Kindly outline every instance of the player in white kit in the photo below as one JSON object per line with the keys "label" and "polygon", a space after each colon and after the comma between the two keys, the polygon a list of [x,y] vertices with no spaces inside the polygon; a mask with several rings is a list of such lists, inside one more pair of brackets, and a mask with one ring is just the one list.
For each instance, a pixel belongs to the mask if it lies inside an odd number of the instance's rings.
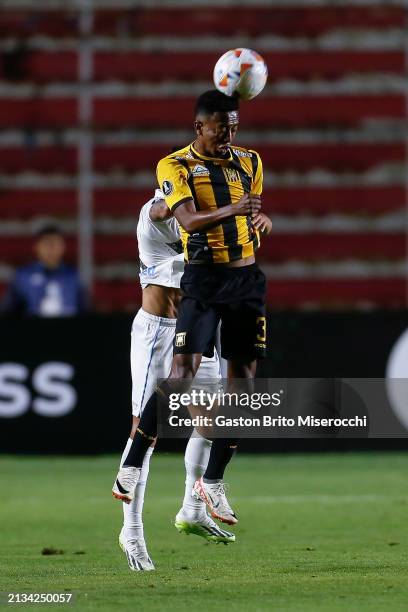
{"label": "player in white kit", "polygon": [[[132,408],[133,419],[132,430],[122,456],[121,465],[126,458],[145,403],[155,389],[158,379],[167,377],[170,371],[173,354],[173,346],[178,304],[181,299],[180,282],[184,267],[184,257],[176,219],[172,216],[160,190],[156,190],[154,197],[141,208],[137,229],[140,264],[140,280],[143,291],[142,305],[133,322],[131,336]],[[185,492],[182,506],[176,517],[175,526],[181,532],[199,535],[210,541],[227,543],[235,541],[235,535],[222,529],[207,515],[205,502],[192,496],[193,483],[201,477],[206,468],[212,443],[195,431],[189,440],[185,452],[185,467],[186,471]],[[155,569],[147,551],[143,529],[142,512],[150,459],[153,451],[154,443],[147,451],[134,497],[131,502],[123,503],[124,523],[119,538],[120,545],[126,555],[130,569],[135,571]],[[216,380],[221,378],[220,363],[216,350],[212,358],[203,358],[196,378]],[[113,490],[114,497],[126,500],[122,486],[117,480]]]}

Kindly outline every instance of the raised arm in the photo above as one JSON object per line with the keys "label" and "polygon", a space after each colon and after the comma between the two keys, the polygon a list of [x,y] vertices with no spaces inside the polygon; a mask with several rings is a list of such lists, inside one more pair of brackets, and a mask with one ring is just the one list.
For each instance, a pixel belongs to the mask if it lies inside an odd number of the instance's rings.
{"label": "raised arm", "polygon": [[212,226],[216,225],[228,217],[242,215],[242,216],[251,215],[258,212],[261,207],[260,197],[256,196],[252,196],[245,194],[237,203],[228,205],[211,211],[197,211],[195,207],[194,201],[190,199],[182,203],[173,209],[173,213],[179,223],[183,228],[189,234],[207,229]]}

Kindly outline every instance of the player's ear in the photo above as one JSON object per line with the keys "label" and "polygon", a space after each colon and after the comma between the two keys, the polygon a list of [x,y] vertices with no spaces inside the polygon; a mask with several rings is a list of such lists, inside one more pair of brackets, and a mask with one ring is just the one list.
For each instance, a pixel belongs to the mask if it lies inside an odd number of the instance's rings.
{"label": "player's ear", "polygon": [[197,135],[202,135],[203,122],[198,120],[197,119],[194,123],[194,125]]}

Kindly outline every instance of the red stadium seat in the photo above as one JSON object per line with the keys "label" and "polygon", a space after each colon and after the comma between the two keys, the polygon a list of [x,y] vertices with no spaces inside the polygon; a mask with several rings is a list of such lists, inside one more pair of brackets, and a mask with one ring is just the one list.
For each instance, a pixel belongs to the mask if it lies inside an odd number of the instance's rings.
{"label": "red stadium seat", "polygon": [[[296,127],[338,125],[351,126],[368,119],[402,119],[405,115],[405,103],[403,94],[384,95],[292,96],[276,96],[269,98],[265,96],[253,102],[251,106],[242,106],[241,115],[241,122],[246,128],[255,127],[262,129],[269,127]],[[146,128],[185,128],[189,116],[193,122],[194,98],[163,98],[149,99],[139,98],[96,98],[94,102],[94,116],[95,124],[101,127],[117,128],[124,124]],[[10,106],[10,100],[0,99],[0,128],[30,127],[35,125],[39,128],[54,127],[68,127],[77,124],[77,101],[73,98],[39,98],[35,99],[14,99]]]}
{"label": "red stadium seat", "polygon": [[263,240],[260,256],[263,260],[278,262],[294,260],[317,261],[321,260],[358,259],[403,259],[405,255],[406,239],[404,233],[363,233],[359,232],[351,233],[332,233],[315,232],[305,233],[275,233],[268,238]]}
{"label": "red stadium seat", "polygon": [[[404,209],[405,203],[405,191],[402,186],[370,187],[353,187],[333,186],[331,187],[301,187],[269,188],[265,189],[262,197],[263,209],[267,214],[278,214],[292,216],[303,214],[323,215],[328,214],[379,215]],[[69,189],[16,189],[0,191],[0,208],[2,218],[27,218],[39,215],[62,216],[73,216],[77,214],[77,192]],[[155,186],[152,181],[152,188],[131,189],[121,188],[96,189],[94,193],[95,214],[116,217],[125,216],[136,217],[142,205],[152,197]]]}
{"label": "red stadium seat", "polygon": [[[261,97],[248,105],[242,105],[240,116],[241,122],[246,128],[255,127],[262,129],[269,127],[296,127],[337,125],[352,126],[370,118],[383,119],[402,119],[405,115],[405,100],[402,94],[392,95],[342,95],[332,96],[326,95]],[[118,127],[124,124],[147,127],[180,128],[185,127],[189,117],[193,120],[194,99],[178,98],[163,98],[151,99],[147,105],[145,98],[99,98],[94,101],[95,123],[101,126]]]}
{"label": "red stadium seat", "polygon": [[12,128],[23,127],[32,129],[34,125],[38,129],[42,127],[65,127],[75,125],[78,119],[77,112],[77,100],[74,98],[46,98],[39,97],[26,99],[25,98],[7,99],[0,99],[0,128]]}
{"label": "red stadium seat", "polygon": [[[321,78],[338,78],[350,72],[350,66],[354,73],[375,73],[404,74],[404,54],[400,51],[284,51],[264,51],[260,45],[257,50],[261,52],[267,64],[270,81],[286,78],[302,79]],[[210,79],[210,67],[214,65],[221,52],[161,52],[151,53],[136,51],[115,51],[103,52],[99,51],[94,54],[94,79],[99,80],[119,79],[125,81],[139,81],[154,82],[163,80],[163,65],[165,61],[165,79],[175,81],[201,81]],[[37,82],[60,81],[76,81],[78,77],[78,58],[76,53],[71,51],[32,51],[27,57],[25,65],[25,80]],[[2,76],[2,66],[0,58],[0,79]]]}
{"label": "red stadium seat", "polygon": [[[375,166],[399,161],[403,162],[405,158],[405,144],[401,143],[361,143],[300,144],[296,143],[261,145],[256,147],[261,156],[265,167],[275,172],[290,171],[305,172],[318,167],[338,171],[363,171]],[[77,172],[77,151],[75,147],[49,146],[31,146],[23,147],[0,147],[0,172],[15,173],[30,170],[46,173],[63,172],[71,174]],[[139,145],[116,145],[96,146],[94,150],[94,167],[96,171],[103,172],[119,169],[131,172],[143,170],[150,170],[154,173],[158,160],[169,152],[169,144],[141,144]]]}
{"label": "red stadium seat", "polygon": [[206,34],[223,35],[241,34],[254,36],[273,33],[288,36],[315,36],[339,27],[348,28],[376,28],[403,27],[404,21],[403,7],[391,6],[368,6],[364,7],[342,6],[329,7],[319,6],[300,6],[287,7],[247,7],[233,7],[233,18],[229,7],[221,8],[209,7],[188,11],[184,8],[168,8],[121,11],[101,11],[96,15],[95,30],[100,33],[115,34],[121,29],[135,35],[169,35],[169,31],[174,35],[202,35]]}
{"label": "red stadium seat", "polygon": [[76,148],[58,145],[50,146],[36,146],[32,144],[24,147],[0,147],[0,173],[17,173],[30,170],[45,173],[43,174],[61,172],[73,174],[77,171],[77,152]]}
{"label": "red stadium seat", "polygon": [[[351,66],[354,73],[382,73],[404,74],[405,68],[403,52],[377,51],[360,52],[326,51],[308,51],[296,52],[264,51],[260,45],[258,50],[263,56],[268,66],[269,82],[283,78],[308,79],[319,77],[338,78],[349,72]],[[163,62],[166,63],[165,80],[184,81],[210,80],[211,74],[209,67],[214,66],[220,55],[220,51],[208,53],[204,52],[185,53],[179,52],[166,53],[116,52],[98,52],[95,56],[95,79],[100,80],[109,80],[114,76],[123,80],[163,81]],[[41,78],[38,73],[33,78]]]}
{"label": "red stadium seat", "polygon": [[[262,241],[261,259],[274,263],[293,260],[316,261],[324,260],[331,261],[347,258],[374,260],[399,260],[404,258],[406,241],[404,233],[363,233],[359,232],[351,233],[330,233],[313,232],[309,233],[275,233]],[[98,265],[116,262],[137,262],[137,245],[134,235],[97,235],[94,242],[95,248],[95,261]],[[0,261],[15,264],[26,262],[31,253],[32,238],[25,237],[3,237],[0,244]],[[77,252],[77,239],[69,237],[67,253],[69,259],[74,262]]]}
{"label": "red stadium seat", "polygon": [[[188,33],[196,35],[221,35],[226,36],[236,34],[256,36],[271,33],[286,36],[317,36],[333,29],[342,28],[360,28],[382,29],[404,27],[405,12],[403,6],[379,5],[370,6],[313,6],[269,7],[234,7],[232,20],[230,7],[216,7],[200,8],[190,12],[183,8],[164,8],[150,9],[146,8],[95,10],[94,32],[101,35],[117,35],[124,34],[141,36],[152,35],[184,35]],[[74,37],[78,35],[78,11],[51,11],[3,10],[0,19],[0,37],[14,36],[17,30],[21,36],[44,35],[59,37]]]}
{"label": "red stadium seat", "polygon": [[262,197],[262,205],[264,210],[271,214],[294,215],[307,213],[308,214],[321,215],[337,213],[356,215],[360,214],[373,215],[382,214],[404,209],[405,203],[405,189],[401,186],[347,187],[334,185],[325,187],[295,187],[266,189]]}
{"label": "red stadium seat", "polygon": [[[94,2],[93,37],[104,45],[95,44],[93,80],[98,94],[93,100],[91,127],[98,143],[92,154],[98,185],[111,185],[94,189],[94,215],[99,228],[109,232],[109,221],[102,224],[102,216],[122,223],[112,223],[111,232],[94,235],[95,283],[94,284],[95,307],[104,310],[135,310],[142,300],[137,280],[137,245],[132,231],[141,205],[152,196],[157,183],[153,172],[158,161],[173,144],[167,132],[192,129],[196,83],[211,82],[211,67],[231,40],[231,46],[241,39],[263,54],[269,67],[269,88],[257,99],[241,105],[241,126],[254,134],[249,143],[260,152],[268,175],[263,195],[263,211],[286,219],[277,219],[271,237],[264,239],[258,259],[279,272],[279,279],[269,278],[268,303],[270,308],[326,307],[405,307],[405,279],[391,278],[314,278],[314,266],[303,263],[364,261],[376,274],[375,262],[394,263],[397,271],[406,257],[406,237],[401,223],[401,231],[383,231],[392,212],[401,214],[406,204],[403,170],[407,154],[403,128],[407,115],[405,94],[399,86],[406,72],[402,37],[406,27],[406,8],[393,3],[299,3],[299,5],[156,7],[118,8],[114,2]],[[0,189],[0,264],[21,265],[32,259],[32,238],[22,231],[20,235],[8,236],[11,220],[20,222],[45,216],[58,217],[68,228],[78,213],[78,191],[74,187],[78,172],[77,146],[72,141],[72,130],[78,130],[79,10],[3,9],[0,13],[0,36],[17,44],[7,44],[0,54],[0,80],[4,81],[0,98],[0,128],[7,131],[0,147],[0,177],[7,177]],[[365,218],[365,229],[353,232],[336,231],[337,214],[346,216],[352,228],[353,215]],[[308,278],[282,278],[287,262],[298,262]],[[78,236],[68,235],[67,259],[76,264],[78,254]],[[101,267],[113,275],[118,263],[120,271],[114,280],[103,280]],[[133,280],[120,280],[130,264],[135,272]],[[318,231],[303,231],[303,217]],[[188,42],[218,41],[215,45],[194,44],[190,51]],[[388,123],[393,138],[384,142],[383,135]],[[136,95],[133,85],[152,84]],[[256,135],[273,130],[273,141]],[[122,225],[129,228],[129,234],[113,234]],[[166,142],[160,142],[159,130],[166,130]],[[121,140],[126,129],[134,140]],[[139,171],[148,182],[139,182]],[[328,140],[327,127],[335,138]]]}

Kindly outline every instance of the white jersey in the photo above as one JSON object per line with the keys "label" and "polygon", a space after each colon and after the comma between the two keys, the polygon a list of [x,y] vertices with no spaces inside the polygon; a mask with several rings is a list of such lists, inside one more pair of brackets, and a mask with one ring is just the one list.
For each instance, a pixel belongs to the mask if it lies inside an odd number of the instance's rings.
{"label": "white jersey", "polygon": [[143,206],[140,212],[137,228],[137,235],[139,251],[140,267],[139,277],[142,289],[151,284],[167,287],[180,288],[180,280],[184,270],[184,256],[177,221],[173,216],[163,221],[152,221],[150,217],[150,209],[157,200],[164,199],[163,193],[157,189],[154,197]]}
{"label": "white jersey", "polygon": [[[173,342],[177,320],[154,316],[140,309],[133,322],[131,338],[132,404],[133,416],[140,416],[146,402],[156,388],[158,379],[168,377],[173,359]],[[179,288],[180,280],[184,270],[184,257],[176,219],[172,217],[164,221],[151,221],[149,212],[154,202],[165,198],[160,190],[156,190],[154,197],[141,208],[137,229],[140,263],[140,281],[143,289],[150,284]],[[212,358],[203,357],[197,375],[197,379],[217,381],[222,377],[226,378],[226,361],[218,357],[219,351],[218,346]]]}

